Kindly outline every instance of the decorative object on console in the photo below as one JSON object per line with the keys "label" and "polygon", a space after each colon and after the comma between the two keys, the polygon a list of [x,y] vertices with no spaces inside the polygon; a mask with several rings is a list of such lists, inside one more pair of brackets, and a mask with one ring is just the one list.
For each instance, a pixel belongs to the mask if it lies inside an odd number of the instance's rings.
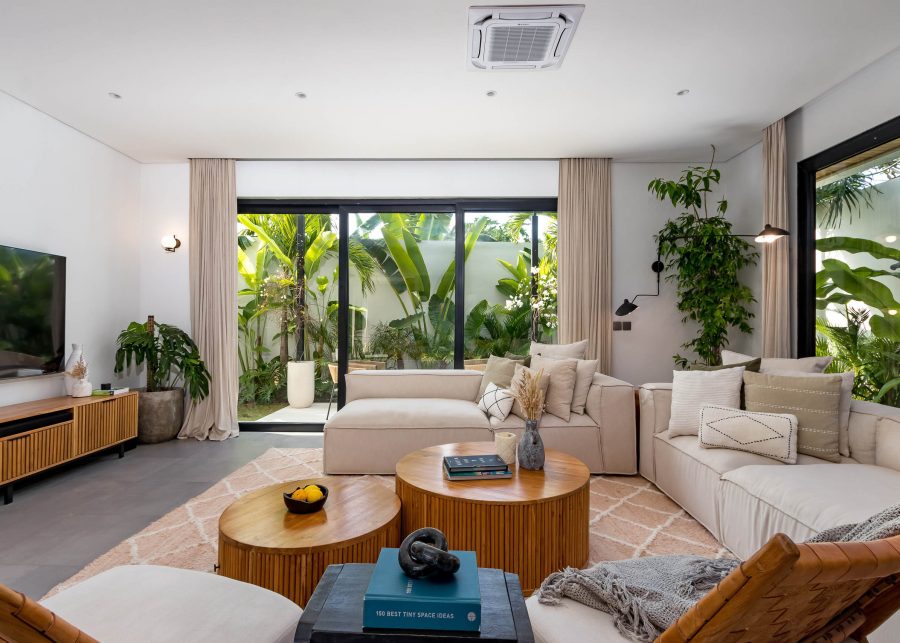
{"label": "decorative object on console", "polygon": [[92,386],[91,382],[87,380],[88,371],[88,367],[81,351],[79,350],[79,356],[77,361],[66,371],[67,389],[69,389],[69,395],[73,397],[86,397],[91,395],[92,390]]}
{"label": "decorative object on console", "polygon": [[826,376],[819,375],[789,376],[770,373],[744,373],[744,384],[745,404],[747,410],[780,413],[789,413],[796,415],[799,424],[798,441],[798,453],[834,462],[840,462],[840,409],[842,377],[838,375]]}
{"label": "decorative object on console", "polygon": [[535,374],[533,370],[523,367],[517,367],[516,374],[512,386],[513,394],[525,420],[525,430],[521,437],[517,449],[519,467],[531,470],[540,470],[544,468],[545,457],[543,442],[538,430],[538,424],[542,411],[547,387],[542,385],[543,371],[539,371]]}
{"label": "decorative object on console", "polygon": [[86,379],[88,372],[88,366],[83,353],[83,344],[72,343],[72,351],[65,365],[65,371],[64,378],[66,394],[73,397],[73,387],[76,380],[82,379]]}
{"label": "decorative object on console", "polygon": [[497,455],[508,465],[516,463],[516,457],[518,437],[513,432],[494,432],[494,442]]}
{"label": "decorative object on console", "polygon": [[671,414],[668,430],[670,437],[698,434],[698,421],[701,407],[705,404],[713,404],[736,409],[740,409],[740,397],[744,371],[743,366],[715,371],[673,371]]}
{"label": "decorative object on console", "polygon": [[411,533],[403,540],[398,551],[398,562],[405,575],[411,578],[422,578],[430,576],[443,576],[452,575],[459,571],[460,565],[459,557],[449,552],[449,547],[447,539],[443,533],[437,529],[426,527],[417,530]]}
{"label": "decorative object on console", "polygon": [[146,443],[162,442],[176,437],[181,427],[184,415],[184,391],[176,385],[182,381],[191,399],[197,401],[204,399],[209,393],[210,375],[196,345],[188,334],[173,325],[155,323],[155,318],[151,315],[144,324],[133,322],[118,336],[114,372],[120,373],[131,367],[137,368],[146,364],[146,391],[140,392],[139,417],[139,441]]}
{"label": "decorative object on console", "polygon": [[490,417],[495,417],[502,421],[506,419],[511,411],[515,400],[511,392],[507,389],[502,388],[493,382],[489,382],[482,395],[477,406]]}
{"label": "decorative object on console", "polygon": [[795,464],[797,459],[797,442],[798,422],[796,416],[788,414],[754,412],[708,404],[701,407],[699,429],[699,445],[704,448],[721,448],[752,453],[775,459],[788,464]]}

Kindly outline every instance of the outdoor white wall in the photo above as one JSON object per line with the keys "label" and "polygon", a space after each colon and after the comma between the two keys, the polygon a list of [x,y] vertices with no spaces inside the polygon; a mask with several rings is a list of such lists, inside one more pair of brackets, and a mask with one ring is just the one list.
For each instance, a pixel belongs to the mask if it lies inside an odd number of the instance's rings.
{"label": "outdoor white wall", "polygon": [[[112,374],[115,337],[138,310],[138,288],[141,263],[137,246],[140,168],[139,164],[102,144],[0,92],[0,202],[3,206],[0,244],[59,254],[67,257],[66,353],[72,342],[84,343],[90,370],[90,379],[97,387],[103,381],[115,381]],[[64,393],[61,375],[0,382],[0,405],[51,397]]]}

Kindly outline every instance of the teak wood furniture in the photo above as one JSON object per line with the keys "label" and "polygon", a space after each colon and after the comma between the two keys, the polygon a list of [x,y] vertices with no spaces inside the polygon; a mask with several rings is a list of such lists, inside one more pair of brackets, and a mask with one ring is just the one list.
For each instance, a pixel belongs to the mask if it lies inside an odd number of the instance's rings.
{"label": "teak wood furniture", "polygon": [[534,639],[527,611],[517,577],[497,569],[479,568],[479,575],[483,615],[480,634],[473,637],[473,633],[362,630],[363,600],[374,566],[370,564],[345,564],[329,566],[304,611],[297,629],[294,643],[362,643],[366,641],[389,643],[416,643],[432,641],[436,643],[471,643],[475,641],[498,643],[533,643]]}
{"label": "teak wood furniture", "polygon": [[118,445],[120,458],[124,455],[124,442],[137,436],[138,395],[135,391],[114,396],[77,398],[60,397],[13,405],[0,408],[0,427],[9,430],[18,423],[33,421],[40,426],[0,437],[0,485],[4,488],[4,504],[12,502],[12,483],[28,476],[89,454]]}
{"label": "teak wood furniture", "polygon": [[[219,522],[219,574],[257,585],[279,593],[303,607],[329,564],[348,562],[375,562],[382,547],[398,547],[400,540],[400,499],[381,484],[366,479],[325,477],[273,485],[239,498],[224,511]],[[282,494],[308,484],[322,484],[329,489],[328,499],[322,510],[309,514],[291,514],[285,507]]]}
{"label": "teak wood furniture", "polygon": [[452,549],[476,551],[479,566],[497,568],[518,575],[525,595],[530,595],[551,572],[570,566],[581,568],[587,563],[589,552],[589,471],[586,465],[573,456],[551,449],[547,450],[544,471],[532,471],[515,468],[511,479],[491,480],[449,481],[444,478],[442,462],[444,456],[494,454],[493,442],[471,442],[435,446],[410,453],[399,461],[396,468],[396,489],[402,503],[402,529],[404,535],[422,527],[434,527],[444,532]]}

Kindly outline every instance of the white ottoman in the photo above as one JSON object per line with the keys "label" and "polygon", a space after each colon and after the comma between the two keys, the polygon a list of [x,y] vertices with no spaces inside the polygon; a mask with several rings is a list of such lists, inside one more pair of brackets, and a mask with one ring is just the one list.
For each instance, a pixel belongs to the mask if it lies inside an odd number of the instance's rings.
{"label": "white ottoman", "polygon": [[249,641],[264,643],[292,643],[302,612],[301,608],[283,596],[256,586],[209,573],[159,566],[127,565],[105,571],[40,603],[102,643],[245,643]]}

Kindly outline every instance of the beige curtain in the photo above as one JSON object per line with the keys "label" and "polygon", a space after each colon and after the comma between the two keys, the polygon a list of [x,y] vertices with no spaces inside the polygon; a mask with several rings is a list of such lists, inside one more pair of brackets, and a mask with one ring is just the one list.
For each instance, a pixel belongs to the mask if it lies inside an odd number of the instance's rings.
{"label": "beige curtain", "polygon": [[[763,334],[763,357],[791,357],[790,258],[790,239],[783,238],[769,244],[763,244],[762,330]],[[784,118],[764,129],[763,136],[764,212],[764,223],[788,230],[789,226],[787,159]]]}
{"label": "beige curtain", "polygon": [[209,396],[199,403],[191,404],[179,437],[200,439],[223,440],[238,434],[236,413],[238,390],[237,343],[237,314],[235,241],[237,206],[234,159],[191,159],[189,246],[190,282],[192,335],[212,376]]}
{"label": "beige curtain", "polygon": [[611,159],[597,159],[561,159],[559,167],[559,186],[558,217],[559,221],[558,252],[559,263],[558,278],[559,342],[566,343],[588,339],[587,358],[599,359],[598,370],[609,374],[611,364],[612,334],[611,279]]}

